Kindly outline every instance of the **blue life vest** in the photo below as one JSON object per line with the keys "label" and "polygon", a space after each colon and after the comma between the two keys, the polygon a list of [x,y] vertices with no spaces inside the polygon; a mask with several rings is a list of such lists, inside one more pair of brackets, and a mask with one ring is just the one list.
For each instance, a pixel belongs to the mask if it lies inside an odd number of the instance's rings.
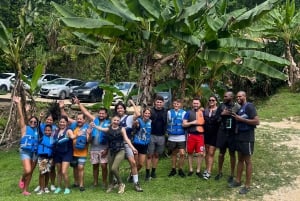
{"label": "blue life vest", "polygon": [[[87,139],[86,130],[88,129],[89,125],[87,123],[83,124],[80,128],[80,132],[84,133],[82,134],[78,136],[77,136],[75,140],[76,140],[75,147],[77,149],[81,149],[81,150],[85,148],[87,144]],[[78,126],[77,122],[73,122],[70,126],[70,129],[74,131]]]}
{"label": "blue life vest", "polygon": [[[98,140],[99,144],[106,144],[107,142],[107,138],[106,140],[105,133],[102,131],[97,130],[99,129],[93,128],[92,133],[92,137],[96,137],[98,134]],[[109,119],[105,119],[101,126],[103,128],[108,128],[110,124],[110,120]],[[99,118],[95,118],[94,121],[94,122],[96,126],[100,126],[100,122],[101,123]]]}
{"label": "blue life vest", "polygon": [[184,110],[180,109],[177,113],[177,116],[174,109],[171,109],[170,112],[171,116],[171,120],[172,121],[168,122],[168,126],[167,128],[168,134],[173,135],[184,135],[185,133],[185,131],[182,125],[183,119]]}
{"label": "blue life vest", "polygon": [[69,149],[72,149],[72,143],[71,139],[67,136],[67,129],[64,130],[63,135],[58,135],[59,129],[57,129],[55,134],[54,137],[55,145],[53,149],[54,152],[64,153],[69,151]]}
{"label": "blue life vest", "polygon": [[26,134],[21,138],[20,143],[20,148],[27,151],[34,152],[37,150],[38,142],[38,130],[37,128],[33,128],[29,126],[26,126]]}
{"label": "blue life vest", "polygon": [[131,141],[132,135],[132,128],[128,127],[126,123],[127,119],[129,115],[126,115],[120,122],[119,124],[120,126],[125,128],[127,136]]}
{"label": "blue life vest", "polygon": [[137,133],[134,136],[133,142],[134,144],[147,145],[150,143],[151,129],[151,120],[149,120],[146,122],[145,122],[140,118],[138,118],[139,125],[139,129]]}
{"label": "blue life vest", "polygon": [[[242,132],[253,130],[254,128],[254,126],[248,124],[243,122],[238,121],[237,123],[238,131],[244,131]],[[248,104],[249,103],[245,103],[240,109],[237,114],[243,118],[245,119],[249,119],[248,115],[246,113],[246,107]]]}
{"label": "blue life vest", "polygon": [[54,142],[54,140],[52,136],[43,135],[41,142],[39,143],[37,151],[38,155],[46,155],[51,156],[52,154],[52,150]]}

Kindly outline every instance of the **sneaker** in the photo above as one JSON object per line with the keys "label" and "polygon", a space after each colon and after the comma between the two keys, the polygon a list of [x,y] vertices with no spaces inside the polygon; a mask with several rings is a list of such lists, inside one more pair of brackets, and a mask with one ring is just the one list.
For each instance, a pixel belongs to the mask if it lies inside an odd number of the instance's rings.
{"label": "sneaker", "polygon": [[189,171],[188,176],[192,176],[193,175],[193,171]]}
{"label": "sneaker", "polygon": [[203,179],[207,180],[210,179],[211,175],[210,173],[206,172],[205,176],[204,174],[202,175],[204,175],[203,178]]}
{"label": "sneaker", "polygon": [[179,169],[178,174],[180,176],[183,178],[186,176],[182,169]]}
{"label": "sneaker", "polygon": [[43,190],[41,190],[37,192],[37,195],[41,195],[45,193]]}
{"label": "sneaker", "polygon": [[241,182],[237,182],[234,180],[233,182],[229,183],[228,187],[229,186],[231,188],[233,188],[241,186]]}
{"label": "sneaker", "polygon": [[239,192],[239,194],[247,194],[250,190],[250,188],[248,187],[242,187]]}
{"label": "sneaker", "polygon": [[56,194],[60,193],[62,189],[58,187],[57,187],[55,191],[54,190],[54,194]]}
{"label": "sneaker", "polygon": [[118,194],[123,194],[125,190],[125,185],[126,184],[122,183],[119,185]]}
{"label": "sneaker", "polygon": [[49,189],[46,187],[44,189],[45,194],[46,193],[50,193]]}
{"label": "sneaker", "polygon": [[200,179],[202,176],[200,172],[196,172],[196,177],[197,175]]}
{"label": "sneaker", "polygon": [[134,184],[134,187],[137,192],[143,192],[143,190],[140,186],[138,182]]}
{"label": "sneaker", "polygon": [[31,193],[26,191],[25,191],[21,193],[25,196],[27,196],[31,195]]}
{"label": "sneaker", "polygon": [[106,193],[110,193],[114,188],[114,185],[110,184],[107,189],[106,192]]}
{"label": "sneaker", "polygon": [[145,179],[145,181],[150,181],[151,179],[151,177],[150,176],[146,176]]}
{"label": "sneaker", "polygon": [[119,187],[118,181],[114,178],[113,181],[113,188],[116,189]]}
{"label": "sneaker", "polygon": [[85,188],[82,186],[83,187],[79,187],[79,189],[81,192],[85,191]]}
{"label": "sneaker", "polygon": [[130,173],[129,176],[127,178],[127,182],[129,183],[133,183],[133,177]]}
{"label": "sneaker", "polygon": [[232,183],[234,181],[234,177],[233,176],[229,176],[227,180],[228,183]]}
{"label": "sneaker", "polygon": [[169,174],[168,176],[171,177],[176,175],[177,174],[176,169],[172,169]]}
{"label": "sneaker", "polygon": [[34,192],[40,192],[41,189],[40,186],[37,186],[34,190]]}
{"label": "sneaker", "polygon": [[157,177],[155,172],[151,172],[151,178],[156,178]]}
{"label": "sneaker", "polygon": [[[23,180],[21,176],[21,179],[20,179],[18,184],[20,189],[23,189],[25,185],[25,184]],[[25,190],[25,192],[26,192],[26,191]]]}
{"label": "sneaker", "polygon": [[71,192],[69,188],[65,188],[64,194],[67,195],[65,194],[70,194],[70,192]]}
{"label": "sneaker", "polygon": [[204,177],[208,172],[209,171],[205,170],[202,175]]}
{"label": "sneaker", "polygon": [[222,175],[224,174],[220,173],[216,175],[215,180],[219,180],[224,176]]}
{"label": "sneaker", "polygon": [[79,185],[77,184],[73,184],[72,187],[75,188],[79,187]]}
{"label": "sneaker", "polygon": [[53,185],[51,185],[50,188],[51,191],[55,191],[56,189],[57,188]]}

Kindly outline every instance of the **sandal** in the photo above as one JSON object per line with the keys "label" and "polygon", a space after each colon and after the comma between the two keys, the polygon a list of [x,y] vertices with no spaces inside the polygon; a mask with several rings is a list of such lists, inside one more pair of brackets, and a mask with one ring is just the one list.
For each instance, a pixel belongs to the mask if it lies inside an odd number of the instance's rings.
{"label": "sandal", "polygon": [[19,179],[19,184],[18,184],[20,189],[23,189],[25,185],[24,180],[23,182],[22,176],[20,180]]}

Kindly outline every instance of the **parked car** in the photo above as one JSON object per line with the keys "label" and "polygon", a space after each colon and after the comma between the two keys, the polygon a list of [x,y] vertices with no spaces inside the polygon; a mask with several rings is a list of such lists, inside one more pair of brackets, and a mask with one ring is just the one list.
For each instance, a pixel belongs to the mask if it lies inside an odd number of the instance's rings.
{"label": "parked car", "polygon": [[0,91],[7,92],[9,92],[10,91],[12,86],[12,82],[14,82],[15,78],[15,73],[1,73],[0,76]]}
{"label": "parked car", "polygon": [[77,87],[75,87],[72,92],[70,96],[73,97],[75,96],[81,101],[95,102],[103,100],[102,99],[103,91],[104,90],[99,87],[100,82],[98,81],[88,81]]}
{"label": "parked car", "polygon": [[[38,80],[37,83],[38,86],[40,86],[48,82],[58,78],[60,78],[62,77],[56,74],[42,74]],[[28,79],[31,80],[32,76],[32,74],[28,76]]]}
{"label": "parked car", "polygon": [[80,86],[83,82],[83,81],[77,79],[65,78],[58,78],[54,80],[49,82],[48,82],[42,86],[39,93],[41,97],[55,98],[64,99],[70,97],[70,93],[72,92],[73,88]]}
{"label": "parked car", "polygon": [[[123,93],[124,97],[126,97],[135,89],[137,89],[137,83],[135,82],[117,82],[114,86],[118,89]],[[116,94],[113,95],[113,100],[112,105],[116,105],[119,101],[124,101],[124,98],[123,97]]]}

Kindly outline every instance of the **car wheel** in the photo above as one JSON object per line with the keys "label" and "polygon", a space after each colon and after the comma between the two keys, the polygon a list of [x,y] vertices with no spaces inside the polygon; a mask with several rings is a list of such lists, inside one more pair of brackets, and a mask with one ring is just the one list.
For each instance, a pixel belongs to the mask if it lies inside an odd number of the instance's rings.
{"label": "car wheel", "polygon": [[5,85],[1,85],[0,87],[0,91],[3,92],[7,92],[8,91],[6,86]]}
{"label": "car wheel", "polygon": [[67,92],[64,91],[60,92],[59,97],[59,99],[64,100],[66,97],[66,93]]}

